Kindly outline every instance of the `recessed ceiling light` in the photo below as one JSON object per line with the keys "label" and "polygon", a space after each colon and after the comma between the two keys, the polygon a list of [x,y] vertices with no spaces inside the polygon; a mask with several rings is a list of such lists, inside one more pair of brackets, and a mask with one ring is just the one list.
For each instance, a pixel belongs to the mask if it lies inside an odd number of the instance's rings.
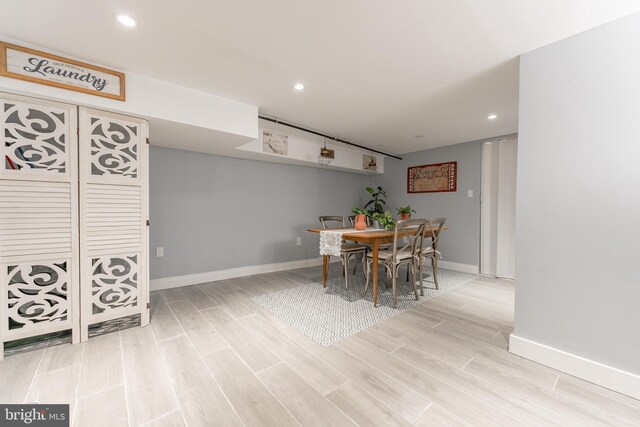
{"label": "recessed ceiling light", "polygon": [[116,14],[115,19],[121,24],[128,27],[135,27],[137,24],[136,20],[131,16],[130,15],[120,14]]}
{"label": "recessed ceiling light", "polygon": [[497,117],[497,115],[495,114],[491,114],[486,118],[490,120],[495,120]]}
{"label": "recessed ceiling light", "polygon": [[302,91],[304,88],[305,87],[304,84],[300,83],[297,83],[293,85],[294,89],[298,91]]}

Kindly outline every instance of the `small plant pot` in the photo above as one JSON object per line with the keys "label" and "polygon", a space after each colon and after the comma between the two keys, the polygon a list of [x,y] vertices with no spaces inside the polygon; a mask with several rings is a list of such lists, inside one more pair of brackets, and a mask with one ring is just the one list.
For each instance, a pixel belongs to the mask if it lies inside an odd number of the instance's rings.
{"label": "small plant pot", "polygon": [[367,226],[366,221],[366,216],[363,214],[357,214],[355,217],[355,226],[356,230],[365,230]]}
{"label": "small plant pot", "polygon": [[381,229],[383,227],[381,227],[379,222],[378,220],[374,220],[373,223],[373,228],[377,229]]}
{"label": "small plant pot", "polygon": [[403,220],[409,220],[411,218],[411,214],[403,213],[404,214],[400,214],[400,219]]}

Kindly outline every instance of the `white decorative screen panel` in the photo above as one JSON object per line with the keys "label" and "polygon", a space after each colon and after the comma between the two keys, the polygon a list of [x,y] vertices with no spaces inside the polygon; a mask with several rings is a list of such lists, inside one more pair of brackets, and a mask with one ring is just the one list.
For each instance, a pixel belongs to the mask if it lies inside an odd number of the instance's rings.
{"label": "white decorative screen panel", "polygon": [[6,307],[2,307],[8,314],[6,327],[10,330],[25,329],[37,329],[41,326],[48,326],[55,322],[69,323],[71,309],[70,304],[69,292],[71,288],[70,260],[58,260],[60,261],[38,262],[9,263],[2,266],[6,282]]}
{"label": "white decorative screen panel", "polygon": [[147,124],[144,120],[88,109],[80,108],[80,209],[82,234],[81,239],[82,279],[82,334],[85,338],[89,324],[140,313],[143,325],[148,323],[148,260],[147,256],[148,238],[147,226],[148,150],[146,143]]}
{"label": "white decorative screen panel", "polygon": [[100,113],[94,113],[87,111],[85,120],[89,122],[88,136],[90,140],[90,163],[86,165],[90,170],[90,179],[94,177],[101,182],[117,181],[125,183],[134,181],[139,182],[140,166],[140,155],[141,147],[144,142],[141,135],[144,131],[142,123],[121,118],[117,118],[112,115],[106,116]]}
{"label": "white decorative screen panel", "polygon": [[136,307],[139,303],[139,284],[138,279],[139,275],[138,254],[118,256],[106,256],[94,258],[91,260],[92,266],[91,274],[92,282],[92,314],[99,314],[114,310],[121,308],[131,308]]}
{"label": "white decorative screen panel", "polygon": [[2,324],[0,328],[0,343],[66,329],[74,329],[74,341],[79,340],[79,283],[77,107],[69,105],[13,95],[0,93],[0,317]]}
{"label": "white decorative screen panel", "polygon": [[116,120],[103,119],[91,116],[91,174],[96,176],[109,175],[137,178],[139,168],[138,151],[140,140],[139,136],[140,132],[139,125]]}
{"label": "white decorative screen panel", "polygon": [[142,326],[148,324],[148,167],[147,124],[145,120],[21,96],[0,93],[0,323],[0,343],[71,328],[74,342],[87,339],[89,324],[140,313]]}
{"label": "white decorative screen panel", "polygon": [[0,106],[0,133],[3,139],[0,148],[2,172],[7,175],[20,176],[31,174],[68,175],[68,169],[75,166],[70,164],[71,156],[69,144],[75,131],[75,118],[71,119],[70,114],[75,114],[75,108],[70,112],[68,108],[59,108],[46,104],[22,102],[10,99],[2,99]]}

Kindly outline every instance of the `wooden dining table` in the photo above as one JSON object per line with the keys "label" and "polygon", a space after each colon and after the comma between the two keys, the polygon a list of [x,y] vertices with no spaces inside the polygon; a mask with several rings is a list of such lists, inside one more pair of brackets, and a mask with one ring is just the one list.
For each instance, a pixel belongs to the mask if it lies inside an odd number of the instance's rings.
{"label": "wooden dining table", "polygon": [[[321,228],[319,229],[309,229],[306,231],[318,233],[322,231],[337,230],[347,230],[342,235],[342,239],[363,243],[370,244],[372,249],[373,275],[373,291],[374,307],[377,307],[378,281],[378,255],[379,247],[384,244],[393,243],[395,230],[372,229],[368,229],[364,231],[356,231],[352,228]],[[326,282],[328,271],[329,259],[329,255],[323,255],[323,285],[326,289]],[[405,232],[400,232],[398,236],[403,236],[412,233],[408,230]],[[437,251],[436,242],[432,240],[432,248]],[[437,227],[432,227],[433,231],[437,231]],[[426,229],[426,235],[432,234]],[[449,229],[446,225],[442,230]]]}

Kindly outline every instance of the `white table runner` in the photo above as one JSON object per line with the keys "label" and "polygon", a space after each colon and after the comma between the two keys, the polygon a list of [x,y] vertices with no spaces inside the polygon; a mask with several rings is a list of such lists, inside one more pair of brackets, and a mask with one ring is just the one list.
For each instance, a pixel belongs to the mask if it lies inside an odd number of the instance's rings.
{"label": "white table runner", "polygon": [[320,240],[319,247],[320,255],[340,256],[341,252],[342,242],[343,242],[342,237],[343,233],[349,233],[371,231],[370,230],[343,229],[339,230],[326,230],[320,231]]}

